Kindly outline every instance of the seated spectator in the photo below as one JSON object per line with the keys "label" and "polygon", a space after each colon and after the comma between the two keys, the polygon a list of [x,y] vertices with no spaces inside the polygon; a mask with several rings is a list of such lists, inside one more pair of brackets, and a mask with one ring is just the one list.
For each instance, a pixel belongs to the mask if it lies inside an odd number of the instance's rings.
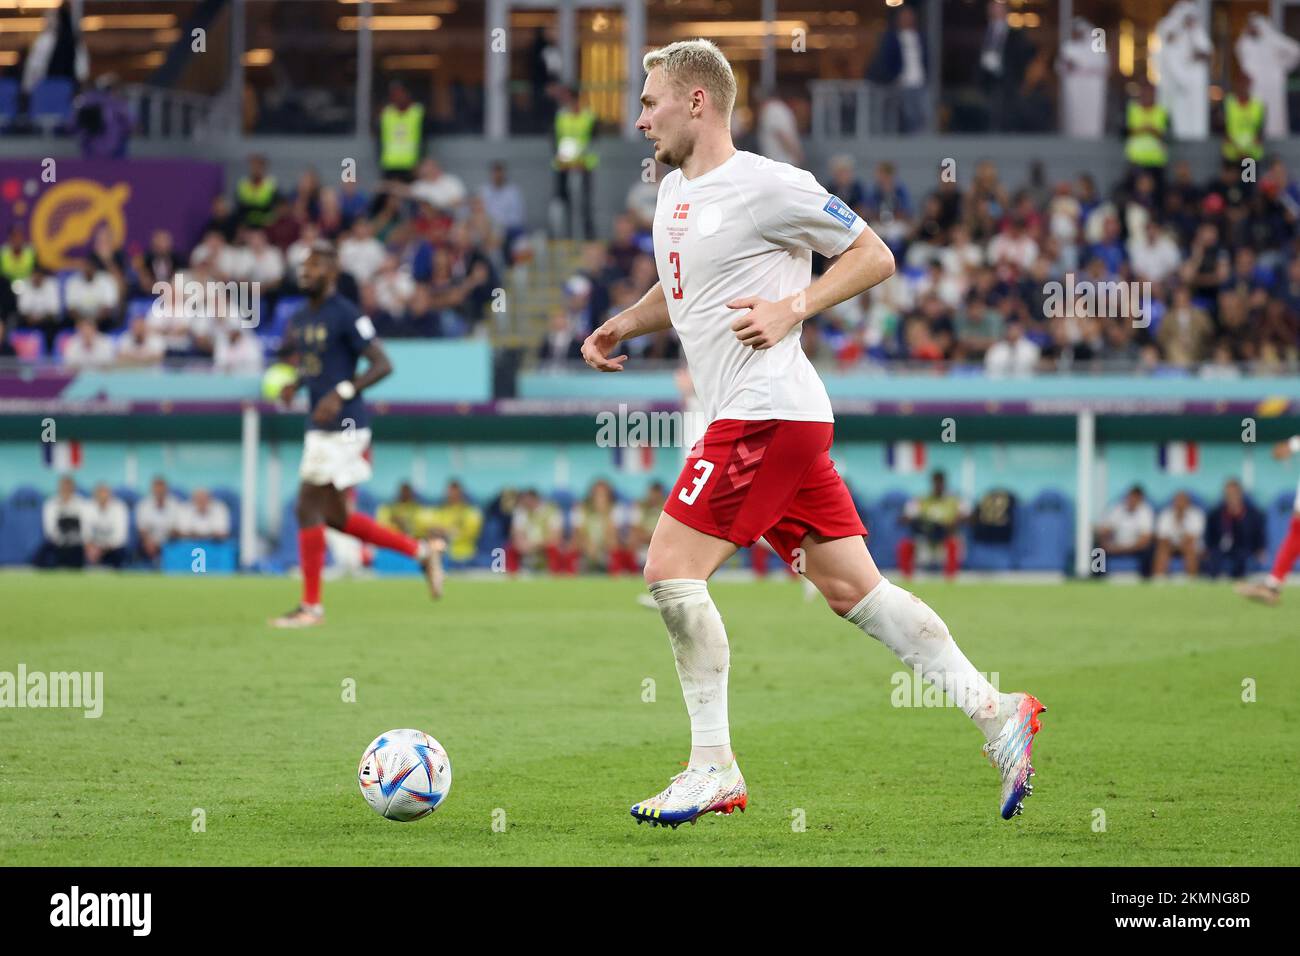
{"label": "seated spectator", "polygon": [[127,505],[113,494],[107,484],[101,482],[94,488],[92,500],[86,503],[82,527],[85,559],[86,564],[121,568],[126,562],[129,531],[129,518]]}
{"label": "seated spectator", "polygon": [[415,292],[416,284],[409,269],[401,264],[399,258],[392,254],[387,254],[381,265],[370,280],[375,303],[379,311],[394,317],[403,317],[407,314]]}
{"label": "seated spectator", "polygon": [[1182,367],[1197,364],[1207,357],[1214,338],[1214,325],[1208,314],[1193,303],[1190,289],[1180,285],[1174,292],[1172,305],[1162,319],[1156,334],[1156,339],[1168,364]]}
{"label": "seated spectator", "polygon": [[1222,574],[1238,579],[1243,577],[1250,571],[1253,562],[1262,562],[1265,557],[1265,522],[1263,514],[1246,499],[1240,481],[1231,478],[1224,484],[1223,499],[1208,515],[1205,526],[1206,572],[1213,579]]}
{"label": "seated spectator", "polygon": [[434,158],[426,158],[419,165],[416,178],[409,186],[409,195],[418,201],[427,203],[440,213],[453,216],[466,200],[468,193],[461,179],[453,174],[446,172]]}
{"label": "seated spectator", "polygon": [[473,560],[477,551],[478,541],[483,525],[483,512],[468,500],[459,481],[453,480],[448,482],[442,504],[432,506],[429,517],[432,533],[447,541],[447,556],[451,562],[464,564]]}
{"label": "seated spectator", "polygon": [[138,315],[131,319],[127,333],[123,334],[117,341],[115,361],[118,366],[156,366],[162,364],[166,351],[166,343],[162,336],[151,329],[147,315]]}
{"label": "seated spectator", "polygon": [[421,539],[429,536],[432,529],[432,509],[418,498],[410,482],[401,482],[396,499],[392,502],[380,506],[375,517],[378,522],[400,531],[410,537]]}
{"label": "seated spectator", "polygon": [[833,156],[829,164],[829,179],[825,185],[826,190],[840,199],[860,216],[866,218],[868,201],[867,193],[857,176],[853,157],[847,153]]}
{"label": "seated spectator", "polygon": [[64,348],[62,358],[64,365],[71,369],[82,370],[110,367],[114,362],[115,356],[113,344],[109,337],[98,331],[95,319],[88,317],[83,317],[76,322],[76,334],[68,340]]}
{"label": "seated spectator", "polygon": [[571,518],[573,544],[568,571],[576,573],[580,561],[583,570],[604,572],[609,574],[636,573],[637,566],[629,540],[627,514],[617,501],[610,483],[602,479],[593,483],[585,499],[573,508]]}
{"label": "seated spectator", "polygon": [[1154,545],[1155,518],[1151,507],[1147,502],[1141,485],[1133,485],[1121,501],[1112,506],[1106,513],[1097,531],[1096,545],[1103,550],[1106,561],[1118,556],[1133,556],[1137,558],[1140,575],[1145,579],[1151,577]]}
{"label": "seated spectator", "polygon": [[261,375],[263,367],[263,350],[261,341],[253,331],[244,327],[239,320],[223,319],[218,323],[219,329],[214,337],[213,346],[214,369],[220,373],[232,375]]}
{"label": "seated spectator", "polygon": [[349,274],[360,284],[368,283],[383,265],[388,255],[383,243],[375,236],[373,228],[367,219],[358,219],[347,234],[338,242],[338,258],[341,270]]}
{"label": "seated spectator", "polygon": [[544,501],[535,489],[527,489],[520,494],[510,522],[509,541],[506,550],[506,568],[512,574],[523,568],[539,570],[544,566],[553,573],[562,573],[570,564],[570,552],[564,535],[563,518],[558,508],[552,502]]}
{"label": "seated spectator", "polygon": [[249,229],[245,235],[245,261],[242,273],[233,278],[259,283],[261,294],[272,294],[278,291],[285,278],[286,264],[284,255],[279,248],[270,242],[266,232],[260,229]]}
{"label": "seated spectator", "polygon": [[918,562],[927,567],[937,567],[941,560],[944,576],[954,577],[960,565],[961,543],[958,532],[969,513],[969,508],[960,498],[946,491],[946,473],[937,469],[931,472],[931,489],[928,495],[911,499],[905,507],[901,520],[911,533],[899,541],[897,558],[899,567],[905,577],[910,578],[915,572]]}
{"label": "seated spectator", "polygon": [[503,238],[507,251],[518,236],[522,235],[526,229],[526,207],[520,187],[508,180],[505,164],[499,160],[491,164],[489,181],[481,187],[479,193],[486,213],[495,228]]}
{"label": "seated spectator", "polygon": [[660,481],[654,481],[648,487],[644,495],[632,507],[628,525],[628,541],[637,562],[637,567],[644,566],[650,540],[656,527],[666,501],[666,489]]}
{"label": "seated spectator", "polygon": [[69,317],[75,322],[84,318],[103,326],[115,325],[120,305],[120,292],[118,283],[108,271],[96,268],[94,261],[88,256],[77,261],[77,272],[67,278],[64,289],[64,296]]}
{"label": "seated spectator", "polygon": [[151,294],[156,283],[169,283],[175,274],[184,267],[184,260],[175,250],[173,234],[165,229],[156,229],[151,234],[148,249],[135,248],[131,257],[132,281],[134,288],[143,294]]}
{"label": "seated spectator", "polygon": [[993,377],[1014,377],[1032,375],[1036,368],[1041,354],[1040,348],[1025,336],[1023,324],[1017,319],[1009,319],[1005,324],[1003,337],[990,347],[984,357],[984,363],[987,374]]}
{"label": "seated spectator", "polygon": [[74,481],[69,475],[59,478],[56,494],[45,500],[42,511],[43,542],[36,559],[36,566],[45,568],[64,567],[82,568],[85,563],[84,537],[87,502],[77,491]]}
{"label": "seated spectator", "polygon": [[55,340],[59,332],[69,327],[63,318],[58,283],[46,270],[37,267],[27,279],[17,280],[14,285],[18,313],[23,327],[40,331],[45,341],[45,348],[48,353],[53,353]]}
{"label": "seated spectator", "polygon": [[1205,513],[1193,504],[1187,492],[1181,490],[1174,497],[1170,505],[1161,511],[1157,519],[1155,532],[1156,542],[1153,573],[1160,577],[1168,576],[1172,556],[1182,556],[1187,577],[1196,577],[1199,572],[1206,522]]}
{"label": "seated spectator", "polygon": [[150,493],[137,502],[134,515],[141,557],[157,566],[163,546],[175,537],[180,524],[182,504],[169,490],[166,481],[161,477],[155,477],[151,483]]}
{"label": "seated spectator", "polygon": [[190,501],[182,505],[177,523],[177,537],[218,541],[222,541],[228,538],[231,532],[231,516],[225,503],[212,497],[206,489],[198,488],[192,493]]}
{"label": "seated spectator", "polygon": [[546,367],[561,368],[567,363],[581,361],[581,350],[583,339],[574,333],[568,316],[563,309],[556,309],[551,314],[548,324],[548,331],[541,344],[538,357]]}

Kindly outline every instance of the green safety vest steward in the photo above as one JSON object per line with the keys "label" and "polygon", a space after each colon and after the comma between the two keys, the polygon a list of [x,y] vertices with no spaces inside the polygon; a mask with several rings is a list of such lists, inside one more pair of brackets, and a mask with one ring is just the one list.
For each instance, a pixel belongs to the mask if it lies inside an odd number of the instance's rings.
{"label": "green safety vest steward", "polygon": [[11,247],[6,244],[0,250],[0,275],[11,282],[26,279],[34,272],[36,261],[35,249],[29,245],[22,247],[16,254]]}
{"label": "green safety vest steward", "polygon": [[1225,101],[1225,131],[1226,137],[1223,147],[1223,155],[1230,160],[1238,160],[1248,157],[1258,160],[1263,156],[1263,144],[1261,138],[1264,120],[1264,104],[1260,100],[1252,98],[1242,104],[1235,96],[1229,96]]}
{"label": "green safety vest steward", "polygon": [[424,107],[418,104],[412,104],[403,111],[391,104],[382,109],[380,126],[381,149],[380,164],[383,170],[412,171],[419,162],[423,135]]}
{"label": "green safety vest steward", "polygon": [[555,132],[557,151],[554,163],[556,167],[578,161],[590,171],[598,165],[598,157],[590,148],[596,121],[596,115],[590,110],[575,112],[560,110],[555,116]]}
{"label": "green safety vest steward", "polygon": [[260,183],[255,184],[247,177],[239,179],[236,189],[236,196],[239,204],[247,210],[246,218],[249,225],[259,227],[267,225],[270,220],[272,207],[277,190],[277,183],[273,176],[265,176]]}
{"label": "green safety vest steward", "polygon": [[1164,137],[1167,131],[1168,117],[1166,109],[1158,104],[1148,107],[1143,107],[1140,102],[1132,101],[1127,105],[1127,124],[1129,128],[1142,127],[1153,127],[1159,131],[1160,136],[1147,132],[1140,132],[1129,135],[1125,148],[1125,155],[1129,162],[1139,166],[1156,167],[1166,165],[1168,157]]}

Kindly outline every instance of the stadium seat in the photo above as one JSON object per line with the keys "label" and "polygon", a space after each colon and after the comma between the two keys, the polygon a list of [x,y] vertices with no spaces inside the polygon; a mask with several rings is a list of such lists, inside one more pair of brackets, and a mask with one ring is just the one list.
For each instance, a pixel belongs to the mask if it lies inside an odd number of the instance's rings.
{"label": "stadium seat", "polygon": [[52,133],[70,120],[74,93],[74,85],[70,79],[63,77],[52,77],[41,81],[32,90],[29,103],[29,113],[33,122],[47,134]]}
{"label": "stadium seat", "polygon": [[379,501],[374,493],[364,487],[358,487],[356,491],[355,506],[357,511],[372,517],[376,515],[379,505]]}
{"label": "stadium seat", "polygon": [[237,565],[237,549],[234,540],[216,541],[201,539],[178,539],[163,546],[160,565],[163,573],[194,575],[195,549],[203,549],[203,574],[229,574],[235,572]]}
{"label": "stadium seat", "polygon": [[140,497],[139,493],[135,490],[125,486],[113,489],[113,494],[126,505],[128,513],[128,540],[127,545],[128,557],[133,560],[138,553],[139,547],[139,536],[135,518],[135,507]]}
{"label": "stadium seat", "polygon": [[31,563],[43,541],[42,510],[45,496],[36,488],[29,486],[20,486],[11,493],[3,509],[4,532],[0,536],[0,565],[18,565]]}
{"label": "stadium seat", "polygon": [[224,503],[229,511],[230,517],[231,540],[239,541],[241,519],[240,496],[238,492],[226,487],[218,487],[211,490],[211,497]]}
{"label": "stadium seat", "polygon": [[381,548],[376,548],[374,554],[372,569],[377,575],[411,575],[420,573],[420,566],[415,560],[400,553]]}
{"label": "stadium seat", "polygon": [[1018,570],[1067,572],[1074,537],[1074,506],[1064,494],[1054,490],[1044,490],[1027,505],[1021,505],[1018,510],[1013,543],[1014,565]]}
{"label": "stadium seat", "polygon": [[38,330],[16,330],[10,333],[9,339],[18,359],[23,362],[40,363],[45,357],[44,337]]}
{"label": "stadium seat", "polygon": [[1012,516],[1013,540],[1005,542],[993,542],[977,541],[967,534],[962,568],[975,571],[1009,571],[1015,568],[1017,558],[1014,535],[1025,518],[1025,507],[1017,501]]}
{"label": "stadium seat", "polygon": [[18,80],[9,78],[0,78],[0,129],[6,129],[13,125],[19,114],[20,93],[21,87]]}
{"label": "stadium seat", "polygon": [[1294,513],[1296,496],[1293,491],[1286,491],[1278,494],[1268,508],[1265,514],[1265,529],[1267,548],[1270,554],[1275,553],[1288,533],[1292,514]]}
{"label": "stadium seat", "polygon": [[281,517],[280,531],[274,551],[268,557],[274,566],[283,571],[296,567],[298,560],[298,524],[296,516],[296,502],[291,499],[284,505]]}
{"label": "stadium seat", "polygon": [[277,302],[270,323],[260,323],[257,329],[257,333],[262,336],[278,339],[282,339],[287,329],[293,314],[306,303],[306,298],[299,296],[284,296]]}
{"label": "stadium seat", "polygon": [[868,545],[878,566],[885,568],[896,568],[898,544],[907,533],[900,522],[910,496],[905,492],[897,489],[885,492],[874,506],[868,504],[866,525],[869,532]]}

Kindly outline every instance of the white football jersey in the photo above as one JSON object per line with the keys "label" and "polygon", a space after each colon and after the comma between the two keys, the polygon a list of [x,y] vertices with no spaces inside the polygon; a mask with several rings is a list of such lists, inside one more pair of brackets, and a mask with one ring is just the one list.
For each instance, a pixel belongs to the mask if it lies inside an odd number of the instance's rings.
{"label": "white football jersey", "polygon": [[829,258],[842,253],[867,226],[844,202],[827,192],[808,171],[739,150],[719,166],[688,181],[678,168],[664,177],[659,191],[653,230],[656,265],[672,323],[679,335],[695,388],[708,419],[834,421],[826,389],[800,346],[800,325],[769,350],[757,350],[741,344],[730,327],[745,311],[726,308],[726,302],[752,296],[776,302],[810,285],[812,249]]}

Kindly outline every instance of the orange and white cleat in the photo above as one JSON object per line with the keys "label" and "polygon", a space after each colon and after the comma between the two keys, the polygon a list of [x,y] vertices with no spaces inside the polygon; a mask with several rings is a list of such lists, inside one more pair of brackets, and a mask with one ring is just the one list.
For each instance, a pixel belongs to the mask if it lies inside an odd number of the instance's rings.
{"label": "orange and white cleat", "polygon": [[1034,737],[1042,727],[1037,716],[1047,710],[1033,695],[1021,693],[1014,696],[1019,698],[1015,712],[1006,721],[998,735],[986,744],[983,752],[998,769],[1002,778],[1000,805],[1001,818],[1008,819],[1023,813],[1023,801],[1033,794],[1033,787],[1029,780],[1036,774],[1030,761]]}
{"label": "orange and white cleat", "polygon": [[313,608],[306,605],[301,604],[293,610],[270,621],[271,626],[282,629],[299,629],[323,624],[324,616],[323,609],[318,605]]}
{"label": "orange and white cleat", "polygon": [[440,537],[431,537],[423,543],[421,550],[420,564],[431,595],[435,601],[443,596],[445,577],[443,559],[446,548],[446,541]]}
{"label": "orange and white cleat", "polygon": [[630,812],[638,823],[649,822],[653,826],[670,826],[675,829],[683,823],[692,823],[709,812],[730,816],[737,808],[743,812],[747,806],[748,799],[746,785],[735,758],[726,768],[713,765],[702,768],[689,768],[672,778],[669,787],[657,795],[632,806]]}
{"label": "orange and white cleat", "polygon": [[1248,599],[1271,606],[1277,605],[1280,599],[1280,587],[1269,580],[1238,584],[1234,589],[1237,594]]}

